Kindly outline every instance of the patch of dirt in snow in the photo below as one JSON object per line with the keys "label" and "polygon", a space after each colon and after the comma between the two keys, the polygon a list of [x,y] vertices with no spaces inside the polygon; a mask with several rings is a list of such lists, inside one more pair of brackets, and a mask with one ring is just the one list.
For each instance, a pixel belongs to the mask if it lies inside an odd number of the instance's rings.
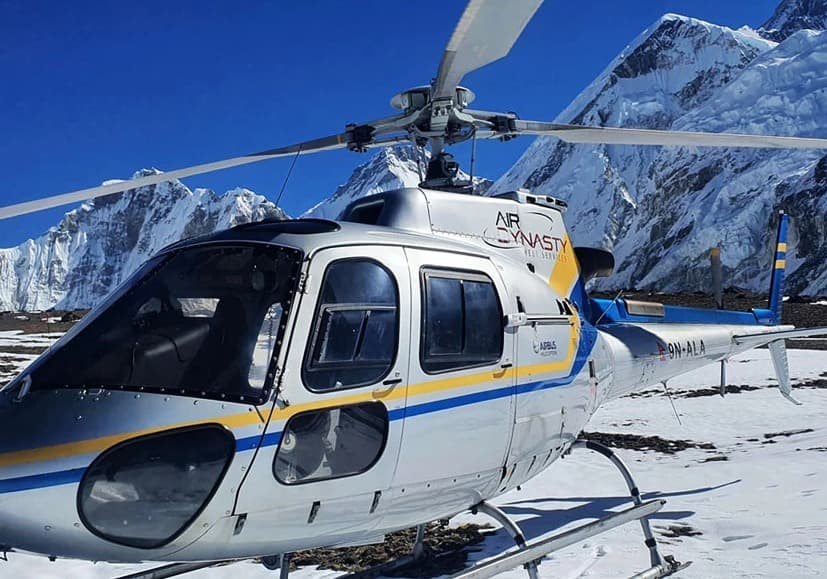
{"label": "patch of dirt in snow", "polygon": [[637,434],[592,432],[585,431],[581,433],[581,438],[601,443],[611,448],[619,448],[645,451],[650,450],[667,454],[673,454],[691,448],[706,450],[717,450],[713,443],[677,439],[671,440],[662,438],[658,436],[646,436]]}
{"label": "patch of dirt in snow", "polygon": [[686,524],[676,523],[677,524],[661,525],[654,525],[655,530],[664,537],[672,539],[684,537],[694,537],[704,535],[701,531],[696,529],[690,525]]}
{"label": "patch of dirt in snow", "polygon": [[78,311],[74,312],[51,312],[45,319],[41,314],[37,314],[14,312],[4,312],[0,313],[0,331],[21,330],[26,334],[46,332],[58,332],[63,333],[67,331],[79,320],[85,315],[86,311]]}
{"label": "patch of dirt in snow", "polygon": [[[720,389],[716,387],[704,388],[681,390],[670,389],[670,394],[675,398],[683,398],[688,399],[720,395]],[[827,373],[823,373],[819,378],[801,381],[793,383],[794,389],[803,388],[827,389]],[[739,385],[728,385],[726,388],[726,394],[737,394],[759,390],[767,388],[772,388],[774,386],[756,386],[745,384]],[[663,396],[667,393],[662,389],[650,389],[629,394],[625,397],[632,398],[647,398],[657,396]]]}
{"label": "patch of dirt in snow", "polygon": [[815,431],[811,428],[802,429],[790,430],[772,433],[767,433],[763,435],[765,439],[771,439],[781,437],[789,437],[800,434],[811,433]]}
{"label": "patch of dirt in snow", "polygon": [[[427,526],[425,537],[425,550],[420,560],[397,568],[380,571],[383,576],[429,578],[454,573],[463,569],[470,551],[469,547],[483,542],[490,526],[469,524],[455,527],[433,523]],[[331,569],[340,571],[357,572],[390,562],[412,552],[416,535],[416,528],[412,528],[388,535],[382,544],[334,549],[317,549],[300,552],[292,555],[291,564],[297,566],[317,566],[321,569]]]}
{"label": "patch of dirt in snow", "polygon": [[[684,390],[675,390],[670,388],[670,394],[675,398],[695,398],[720,395],[720,388],[704,388]],[[735,394],[758,390],[767,387],[763,386],[753,386],[744,384],[742,385],[728,385],[726,388],[726,394]],[[662,396],[666,394],[665,389],[650,389],[628,394],[627,397],[632,398],[647,398],[655,396]]]}
{"label": "patch of dirt in snow", "polygon": [[7,345],[0,347],[0,353],[9,354],[21,354],[38,355],[48,349],[48,345],[40,346]]}

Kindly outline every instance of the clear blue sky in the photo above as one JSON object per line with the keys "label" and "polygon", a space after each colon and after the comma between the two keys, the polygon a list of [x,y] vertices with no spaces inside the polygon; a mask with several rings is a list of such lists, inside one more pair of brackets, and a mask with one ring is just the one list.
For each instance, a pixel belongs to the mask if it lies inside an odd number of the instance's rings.
{"label": "clear blue sky", "polygon": [[[0,0],[0,206],[90,186],[111,178],[128,178],[137,169],[152,166],[168,170],[339,132],[346,122],[367,120],[394,113],[387,103],[392,95],[408,87],[428,83],[465,3],[461,0],[364,0],[242,1],[192,0],[123,2],[116,0],[38,1]],[[524,118],[552,119],[642,30],[666,12],[675,12],[734,27],[759,25],[769,17],[780,0],[546,0],[508,57],[466,77],[463,83],[477,92],[477,109],[516,111]],[[293,216],[332,193],[366,157],[344,151],[299,158],[282,205]],[[275,199],[291,161],[283,159],[184,180],[191,187],[208,187],[220,192],[241,185]],[[0,222],[0,247],[11,247],[57,223],[70,207]],[[496,178],[516,160],[531,140],[525,137],[506,144],[484,143],[479,147],[477,173]],[[467,164],[465,151],[457,154]]]}

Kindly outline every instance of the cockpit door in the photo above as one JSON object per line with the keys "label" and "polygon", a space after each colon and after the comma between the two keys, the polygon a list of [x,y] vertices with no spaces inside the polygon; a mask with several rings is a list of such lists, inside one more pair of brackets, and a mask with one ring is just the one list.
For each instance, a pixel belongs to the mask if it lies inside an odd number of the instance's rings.
{"label": "cockpit door", "polygon": [[399,452],[407,390],[411,291],[406,258],[402,248],[361,246],[322,250],[312,257],[293,318],[280,390],[259,453],[239,493],[236,514],[246,513],[245,536],[339,536],[353,532],[362,537],[377,525],[385,507]]}

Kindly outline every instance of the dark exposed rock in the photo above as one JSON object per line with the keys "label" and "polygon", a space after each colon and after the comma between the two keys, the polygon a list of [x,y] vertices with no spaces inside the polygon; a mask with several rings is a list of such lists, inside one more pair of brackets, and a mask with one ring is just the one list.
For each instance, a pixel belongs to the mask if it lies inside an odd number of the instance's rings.
{"label": "dark exposed rock", "polygon": [[[185,238],[209,233],[219,228],[264,218],[285,218],[284,213],[263,198],[249,191],[238,189],[221,196],[203,189],[192,192],[179,182],[173,181],[139,188],[95,199],[66,214],[61,222],[36,240],[30,240],[11,250],[0,250],[0,269],[3,273],[0,308],[41,310],[60,304],[61,308],[91,307],[111,291],[144,261],[167,244]],[[155,169],[136,172],[137,177],[159,173]],[[10,268],[4,261],[12,258],[16,260]]]}
{"label": "dark exposed rock", "polygon": [[633,434],[590,432],[585,431],[581,433],[581,438],[598,442],[612,448],[622,448],[632,450],[650,450],[667,454],[671,454],[691,448],[707,450],[716,450],[712,443],[687,440],[672,440],[664,439],[658,436],[648,436]]}
{"label": "dark exposed rock", "polygon": [[827,0],[784,0],[779,5],[770,19],[762,25],[759,31],[763,36],[777,42],[781,42],[793,34],[801,30],[827,30]]}
{"label": "dark exposed rock", "polygon": [[790,437],[796,435],[814,432],[814,430],[810,428],[804,429],[790,430],[772,433],[767,433],[763,435],[765,439],[769,439],[783,437]]}
{"label": "dark exposed rock", "polygon": [[[463,569],[468,555],[467,547],[481,543],[485,538],[484,531],[492,527],[467,524],[454,528],[433,523],[427,526],[425,537],[425,553],[421,559],[404,566],[381,571],[383,576],[413,577],[429,578],[454,573]],[[332,569],[340,571],[357,572],[389,562],[411,553],[415,542],[416,529],[407,529],[387,536],[382,544],[336,549],[317,549],[300,552],[293,555],[290,562],[295,566],[315,565],[323,569]]]}

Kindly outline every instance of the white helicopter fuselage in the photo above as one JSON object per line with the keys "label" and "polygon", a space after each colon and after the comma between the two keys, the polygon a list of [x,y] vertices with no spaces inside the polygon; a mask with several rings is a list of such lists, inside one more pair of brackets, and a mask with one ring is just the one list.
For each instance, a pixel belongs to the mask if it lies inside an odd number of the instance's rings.
{"label": "white helicopter fuselage", "polygon": [[[115,561],[188,561],[230,559],[378,541],[388,532],[451,516],[516,487],[541,472],[569,448],[601,403],[749,349],[732,338],[749,326],[758,331],[778,331],[760,313],[715,312],[690,324],[699,311],[626,301],[588,300],[581,267],[563,224],[561,202],[520,192],[497,198],[470,197],[411,188],[360,200],[343,213],[344,222],[299,221],[253,224],[170,247],[3,391],[0,461],[0,545],[56,556]],[[194,368],[204,383],[222,373],[225,364],[210,364],[235,344],[210,340],[235,317],[251,321],[244,309],[222,314],[222,305],[236,298],[209,294],[215,271],[228,272],[220,282],[279,295],[278,308],[263,302],[267,314],[245,364],[266,373],[259,399],[220,389],[191,387]],[[187,272],[214,258],[215,270],[198,270],[199,294],[183,282],[169,281],[154,317],[144,318],[155,287],[154,271],[199,252]],[[92,368],[76,383],[56,384],[50,360]],[[268,281],[265,246],[293,269],[285,283]],[[118,339],[108,338],[103,319],[131,300],[135,319],[114,316]],[[187,315],[188,300],[213,307],[207,314]],[[127,364],[122,381],[102,379]],[[252,246],[251,272],[241,269]],[[81,360],[78,353],[96,352],[97,360]]]}

